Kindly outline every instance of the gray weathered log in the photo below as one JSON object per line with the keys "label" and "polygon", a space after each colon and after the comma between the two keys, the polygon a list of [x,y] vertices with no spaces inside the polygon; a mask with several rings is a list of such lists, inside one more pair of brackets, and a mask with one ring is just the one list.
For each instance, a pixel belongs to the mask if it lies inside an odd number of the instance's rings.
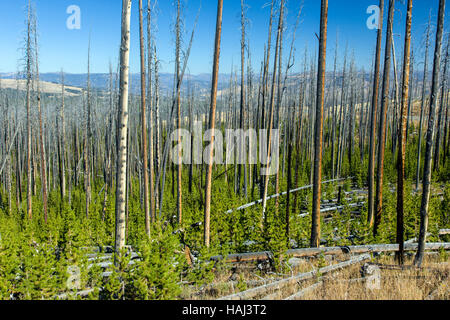
{"label": "gray weathered log", "polygon": [[271,291],[276,290],[280,290],[289,285],[294,285],[300,281],[308,280],[312,278],[318,274],[325,274],[332,271],[338,270],[357,263],[370,259],[370,254],[364,254],[357,257],[338,264],[329,266],[308,272],[299,274],[289,278],[274,282],[270,284],[254,288],[241,292],[220,298],[219,300],[238,300],[251,299],[266,294]]}
{"label": "gray weathered log", "polygon": [[[333,255],[343,253],[361,253],[374,252],[378,253],[383,252],[391,252],[398,251],[398,244],[375,244],[371,245],[359,245],[355,246],[333,247],[310,248],[294,249],[287,250],[286,256],[299,257],[311,257],[319,255]],[[270,251],[265,251],[261,252],[256,252],[237,254],[231,254],[226,257],[226,262],[246,262],[270,260],[273,255]],[[450,250],[450,243],[427,243],[425,249],[428,250],[440,250],[438,249]],[[405,243],[405,251],[412,251],[417,250],[418,244],[416,243]],[[218,261],[223,259],[223,256],[219,255],[220,256],[213,256],[210,260]]]}

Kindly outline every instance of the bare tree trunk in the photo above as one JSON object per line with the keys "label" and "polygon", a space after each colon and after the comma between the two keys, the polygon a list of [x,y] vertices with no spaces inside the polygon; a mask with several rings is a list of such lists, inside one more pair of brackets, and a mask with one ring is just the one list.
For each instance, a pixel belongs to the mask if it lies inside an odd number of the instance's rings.
{"label": "bare tree trunk", "polygon": [[[145,59],[143,21],[143,11],[142,0],[139,0],[139,26],[140,48],[140,60],[141,82],[141,129],[142,139],[141,143],[142,157],[143,182],[144,204],[145,224],[145,228],[147,236],[150,237],[149,191],[148,161],[147,144],[147,134],[146,111],[146,80]],[[148,42],[152,41],[149,37]],[[149,68],[148,73],[152,72]],[[151,21],[148,21],[149,26]],[[151,86],[151,82],[149,85]]]}
{"label": "bare tree trunk", "polygon": [[320,243],[320,210],[322,163],[322,147],[323,125],[323,118],[324,96],[325,82],[326,60],[327,31],[328,11],[328,0],[321,0],[321,7],[320,35],[319,42],[319,57],[317,79],[316,121],[315,130],[315,141],[314,164],[313,189],[312,225],[311,230],[311,247],[319,247]]}
{"label": "bare tree trunk", "polygon": [[37,92],[37,102],[39,121],[39,147],[40,151],[41,173],[41,181],[43,204],[44,220],[47,224],[48,209],[47,198],[47,166],[45,153],[44,138],[42,118],[41,101],[40,85],[39,72],[39,60],[38,49],[37,30],[36,21],[34,21],[34,30],[35,60]]}
{"label": "bare tree trunk", "polygon": [[151,221],[155,221],[156,214],[155,201],[154,170],[154,145],[153,140],[154,125],[153,118],[153,102],[152,79],[152,67],[153,53],[152,44],[151,21],[151,2],[152,1],[148,0],[147,7],[147,35],[148,66],[148,90],[149,124],[149,166],[149,172],[150,206],[150,215]]}
{"label": "bare tree trunk", "polygon": [[[285,0],[281,0],[281,6],[278,26],[276,46],[274,62],[274,68],[272,85],[271,94],[269,120],[268,131],[269,129],[267,144],[267,159],[269,159],[271,152],[271,145],[273,124],[274,108],[275,90],[275,86],[276,80],[278,59],[280,43],[281,32],[283,22],[284,4]],[[266,207],[269,177],[269,172],[270,166],[267,162],[266,169],[264,178],[263,207],[263,219],[265,219],[265,213]]]}
{"label": "bare tree trunk", "polygon": [[414,262],[416,266],[421,266],[423,259],[426,239],[426,235],[428,224],[428,210],[431,185],[431,178],[432,152],[435,130],[435,120],[439,86],[440,63],[443,33],[446,0],[440,0],[436,36],[432,83],[430,102],[430,107],[427,132],[425,157],[424,164],[423,188],[420,212],[421,219],[418,246],[418,250]]}
{"label": "bare tree trunk", "polygon": [[27,31],[26,56],[27,89],[26,97],[27,121],[27,176],[27,214],[29,219],[32,219],[32,149],[31,144],[32,135],[31,118],[31,95],[32,61],[32,44],[31,39],[32,25],[31,18],[32,14],[31,9],[31,0],[29,0],[28,5]]}
{"label": "bare tree trunk", "polygon": [[176,68],[177,90],[176,94],[177,114],[177,127],[178,131],[177,140],[178,148],[177,153],[179,162],[177,166],[177,212],[178,224],[182,225],[182,184],[181,186],[182,178],[181,143],[181,135],[180,131],[181,127],[181,102],[179,86],[181,86],[180,77],[180,61],[181,39],[181,27],[180,14],[181,16],[180,0],[177,0],[177,9],[176,32]]}
{"label": "bare tree trunk", "polygon": [[371,112],[370,123],[371,121],[370,130],[369,164],[368,179],[368,220],[369,226],[373,226],[374,216],[374,211],[375,207],[374,202],[374,187],[375,165],[374,163],[375,159],[375,137],[376,131],[378,99],[379,86],[380,70],[381,45],[382,39],[383,20],[384,4],[384,0],[380,0],[380,4],[379,5],[380,9],[379,30],[378,28],[376,51],[375,65],[373,87]]}
{"label": "bare tree trunk", "polygon": [[[268,89],[269,66],[270,62],[269,63],[270,57],[271,48],[272,28],[273,22],[274,4],[274,0],[271,0],[271,8],[269,24],[268,39],[264,64],[264,69],[262,85],[262,91],[261,118],[260,129],[266,128],[265,113],[266,97]],[[260,195],[264,202],[265,179],[261,169],[260,171]],[[271,130],[271,128],[268,129]],[[264,213],[264,208],[263,211]]]}
{"label": "bare tree trunk", "polygon": [[88,65],[87,86],[87,90],[85,118],[84,149],[84,167],[85,165],[84,179],[86,198],[86,209],[85,213],[87,218],[89,217],[89,213],[91,197],[91,174],[90,170],[91,164],[91,128],[91,116],[90,77],[90,40],[89,38],[88,57]]}
{"label": "bare tree trunk", "polygon": [[338,35],[336,35],[335,55],[334,58],[333,77],[333,81],[332,98],[333,96],[332,105],[332,110],[333,115],[331,139],[331,175],[334,180],[335,176],[335,148],[336,142],[335,144],[336,132],[336,123],[337,119],[336,114],[337,114],[336,110],[337,108],[336,103],[337,99],[336,92],[336,70],[337,66],[338,48]]}
{"label": "bare tree trunk", "polygon": [[222,22],[223,0],[218,0],[216,29],[214,59],[213,73],[211,95],[211,102],[209,122],[209,126],[212,133],[209,154],[206,176],[205,199],[205,203],[204,218],[205,222],[204,227],[204,243],[207,248],[210,244],[210,211],[211,193],[212,165],[214,150],[214,141],[215,119],[216,105],[217,91],[219,68],[220,49],[221,37]]}
{"label": "bare tree trunk", "polygon": [[63,201],[66,195],[65,162],[65,120],[64,113],[65,103],[64,99],[65,95],[64,76],[63,70],[61,73],[61,79],[62,99],[60,113],[60,117],[61,125],[59,141],[59,158],[60,180],[60,185],[61,201]]}
{"label": "bare tree trunk", "polygon": [[412,8],[412,0],[408,0],[406,21],[405,42],[404,51],[403,74],[402,96],[401,107],[401,118],[399,130],[399,137],[398,164],[397,171],[398,175],[397,180],[397,243],[399,243],[399,250],[397,254],[397,259],[400,265],[403,265],[404,261],[404,183],[405,158],[406,140],[407,105],[409,96],[410,68],[411,38]]}
{"label": "bare tree trunk", "polygon": [[122,16],[120,62],[120,92],[118,116],[118,128],[116,173],[116,201],[115,205],[116,217],[115,244],[115,251],[118,255],[125,244],[125,218],[126,184],[127,158],[127,140],[128,118],[128,90],[130,33],[131,0],[122,0]]}
{"label": "bare tree trunk", "polygon": [[[245,81],[244,83],[245,76],[244,72],[245,68],[245,17],[244,0],[241,0],[241,75],[240,98],[240,116],[239,129],[244,130],[245,108]],[[242,164],[242,160],[245,158],[244,141],[240,141],[238,147],[239,147],[238,154],[238,162],[237,185],[236,189],[239,196],[241,192],[241,174],[243,165]]]}
{"label": "bare tree trunk", "polygon": [[[161,171],[160,170],[160,158],[161,160],[160,153],[160,127],[159,100],[159,69],[157,57],[156,45],[155,44],[154,53],[154,57],[155,79],[155,120],[156,128],[155,133],[156,137],[155,142],[155,164],[157,172]],[[155,191],[155,200],[159,199],[160,195],[160,190],[159,182],[155,182],[157,184],[153,183]],[[159,201],[155,201],[155,218],[156,216],[156,206],[160,207],[158,206]]]}
{"label": "bare tree trunk", "polygon": [[430,9],[429,19],[427,29],[426,41],[425,46],[425,57],[424,64],[423,79],[422,88],[421,107],[419,127],[418,140],[417,164],[416,171],[416,191],[419,187],[420,165],[421,155],[422,139],[423,121],[425,109],[425,98],[427,85],[428,63],[428,55],[430,43],[431,23],[431,11]]}
{"label": "bare tree trunk", "polygon": [[383,172],[386,131],[386,121],[387,109],[389,101],[390,65],[391,67],[391,55],[393,24],[395,0],[389,0],[389,9],[385,53],[384,72],[382,94],[382,103],[380,117],[380,124],[378,138],[379,145],[378,156],[377,187],[376,188],[376,212],[373,233],[375,237],[378,227],[381,221],[382,209]]}
{"label": "bare tree trunk", "polygon": [[450,35],[447,40],[446,51],[444,62],[442,81],[441,87],[440,102],[439,113],[438,118],[436,138],[433,169],[435,171],[439,171],[440,165],[440,151],[441,139],[442,123],[444,115],[444,110],[446,105],[445,102],[447,86],[447,72],[449,59],[450,39]]}

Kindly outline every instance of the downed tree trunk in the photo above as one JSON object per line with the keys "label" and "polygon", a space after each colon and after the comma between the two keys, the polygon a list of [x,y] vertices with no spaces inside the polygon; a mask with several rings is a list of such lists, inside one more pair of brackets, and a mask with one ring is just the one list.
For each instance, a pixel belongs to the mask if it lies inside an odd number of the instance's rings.
{"label": "downed tree trunk", "polygon": [[[333,255],[341,253],[350,253],[357,254],[355,253],[382,252],[393,252],[398,251],[398,244],[375,244],[371,245],[360,245],[354,246],[332,247],[311,248],[293,249],[287,250],[285,256],[298,257],[311,257],[319,255]],[[235,262],[246,262],[270,260],[273,255],[271,251],[265,251],[261,252],[256,252],[237,254],[230,254],[225,258],[226,262],[234,263]],[[425,249],[428,250],[440,250],[438,249],[450,250],[450,243],[427,243]],[[417,250],[418,244],[416,243],[405,243],[405,251],[413,251]],[[224,257],[220,255],[211,257],[211,260],[216,261],[222,260]]]}
{"label": "downed tree trunk", "polygon": [[[243,210],[250,207],[258,204],[263,203],[263,199],[259,199],[259,200],[243,205],[235,209],[231,209],[224,213],[226,214],[233,213],[231,212]],[[279,193],[269,196],[265,197],[266,201],[272,199],[277,198],[284,195],[287,195],[288,193],[286,190],[285,192]],[[289,190],[289,193],[294,193],[302,190],[309,189],[313,187],[313,185],[306,185],[308,186],[303,186],[295,189]],[[348,177],[350,178],[332,179],[334,180],[323,181],[322,184],[336,182],[345,181],[349,179],[352,179],[352,177]]]}
{"label": "downed tree trunk", "polygon": [[370,259],[370,254],[364,254],[357,257],[338,264],[329,266],[308,272],[299,274],[295,276],[271,283],[272,284],[265,285],[234,294],[220,298],[219,300],[245,300],[254,298],[258,296],[266,295],[271,291],[280,290],[286,286],[295,284],[302,281],[314,278],[318,274],[322,275],[333,271],[338,270],[357,263]]}

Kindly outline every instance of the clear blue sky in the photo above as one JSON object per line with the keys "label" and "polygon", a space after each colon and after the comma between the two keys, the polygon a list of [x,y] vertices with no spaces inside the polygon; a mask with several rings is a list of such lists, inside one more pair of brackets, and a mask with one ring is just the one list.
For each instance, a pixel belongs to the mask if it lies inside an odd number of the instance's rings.
{"label": "clear blue sky", "polygon": [[[63,68],[67,73],[85,73],[87,68],[87,51],[89,35],[91,33],[91,46],[92,72],[97,73],[108,72],[109,61],[116,65],[120,38],[121,0],[33,0],[36,4],[40,42],[40,72],[55,72]],[[336,34],[339,30],[339,47],[341,55],[348,41],[349,53],[354,50],[355,58],[358,65],[368,70],[371,64],[376,32],[367,28],[365,23],[370,15],[365,12],[369,5],[378,4],[378,0],[329,0],[328,51],[328,65],[330,69],[333,58]],[[182,0],[184,6],[185,28],[185,46],[187,45],[194,20],[201,2],[200,16],[189,63],[189,71],[194,74],[211,72],[217,0]],[[27,0],[15,0],[13,1],[0,1],[0,72],[16,71],[21,55],[25,30]],[[288,24],[285,39],[285,60],[289,53],[290,38],[299,8],[303,4],[301,23],[297,32],[295,69],[300,70],[302,66],[304,48],[307,44],[310,54],[316,50],[317,44],[315,33],[319,33],[320,0],[288,0],[287,9],[287,18]],[[236,67],[240,62],[240,0],[224,0],[223,31],[220,72],[229,74],[233,60]],[[163,72],[173,72],[174,48],[173,30],[176,11],[175,0],[158,0],[157,9],[157,30],[156,39]],[[244,0],[248,7],[247,14],[249,21],[248,30],[254,68],[258,73],[267,36],[270,6],[263,6],[270,0]],[[428,19],[429,9],[433,8],[432,21],[436,23],[438,0],[414,0],[413,19],[413,45],[420,62],[424,53],[422,49],[423,33]],[[139,72],[138,10],[138,0],[133,0],[132,15],[132,27],[131,72]],[[406,11],[406,1],[397,1],[394,27],[396,36],[395,41],[400,56],[403,43],[403,34]],[[81,9],[81,30],[67,30],[66,23],[68,16],[66,10],[69,5],[78,5]],[[450,21],[446,20],[446,27]]]}

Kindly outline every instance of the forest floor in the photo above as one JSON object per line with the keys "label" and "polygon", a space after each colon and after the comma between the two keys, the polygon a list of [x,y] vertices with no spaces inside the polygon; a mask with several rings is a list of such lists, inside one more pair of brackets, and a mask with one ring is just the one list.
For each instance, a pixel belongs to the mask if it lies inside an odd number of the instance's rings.
{"label": "forest floor", "polygon": [[[414,256],[410,254],[406,255],[404,268],[400,268],[396,263],[394,255],[382,255],[368,263],[362,262],[322,276],[319,274],[312,278],[305,281],[299,281],[293,285],[286,286],[278,290],[272,290],[261,299],[279,300],[349,300],[450,300],[450,258],[447,254],[435,253],[426,255],[422,268],[412,267]],[[213,283],[198,290],[191,288],[186,289],[183,295],[185,299],[215,299],[279,280],[288,278],[293,275],[307,272],[321,267],[334,265],[350,259],[344,255],[327,256],[323,260],[315,258],[297,259],[290,261],[293,266],[291,274],[278,274],[271,272],[262,273],[251,266],[238,266],[228,273],[218,275]]]}

